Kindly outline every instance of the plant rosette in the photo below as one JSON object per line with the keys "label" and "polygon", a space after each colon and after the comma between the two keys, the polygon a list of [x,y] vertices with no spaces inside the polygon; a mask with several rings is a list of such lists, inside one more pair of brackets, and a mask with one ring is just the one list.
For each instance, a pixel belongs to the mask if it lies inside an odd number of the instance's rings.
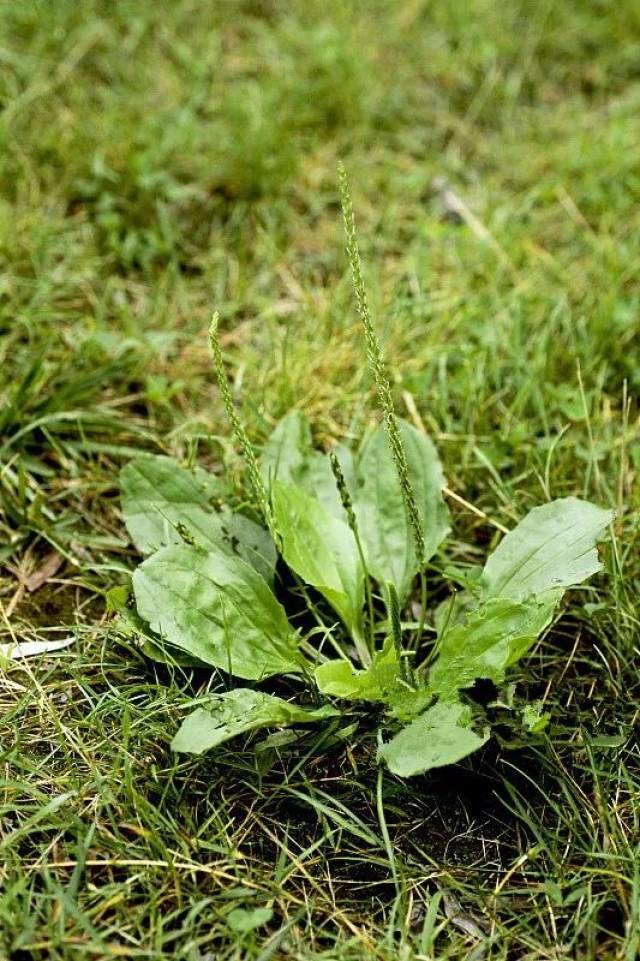
{"label": "plant rosette", "polygon": [[[367,434],[356,451],[339,444],[329,457],[314,448],[309,421],[296,410],[279,422],[258,460],[234,405],[224,366],[215,315],[210,330],[216,378],[238,448],[245,461],[255,516],[213,507],[220,493],[219,482],[201,469],[187,470],[168,457],[142,455],[121,471],[122,512],[130,536],[141,553],[149,555],[132,575],[133,606],[129,606],[128,589],[112,591],[111,603],[150,656],[186,664],[208,665],[248,682],[264,682],[278,674],[297,679],[303,698],[300,705],[247,686],[211,696],[186,718],[171,744],[176,751],[199,754],[240,735],[263,728],[319,723],[342,714],[354,715],[372,704],[383,717],[377,754],[392,772],[404,778],[459,761],[481,748],[491,736],[491,723],[469,693],[479,679],[501,687],[510,668],[523,658],[557,615],[564,593],[601,569],[596,545],[613,519],[613,512],[570,496],[534,508],[500,543],[480,571],[464,572],[442,565],[464,588],[433,612],[427,612],[426,571],[449,532],[449,515],[443,499],[444,475],[435,445],[423,432],[396,417],[382,351],[371,317],[361,269],[352,205],[345,170],[340,168],[340,186],[347,250],[369,366],[382,414],[382,424]],[[293,627],[287,614],[286,584],[290,593],[305,600],[313,626],[305,633]],[[522,712],[520,729],[535,735],[548,723],[538,706],[528,704]],[[401,615],[417,578],[420,586],[420,622],[402,622]],[[291,575],[280,579],[282,564]]]}
{"label": "plant rosette", "polygon": [[[317,724],[375,706],[382,717],[379,758],[394,773],[404,778],[459,761],[483,746],[492,733],[485,713],[467,694],[480,678],[501,687],[510,668],[523,658],[557,615],[565,591],[601,570],[596,545],[612,520],[613,512],[569,496],[532,509],[488,557],[480,576],[465,578],[465,587],[428,615],[428,642],[419,625],[399,619],[425,563],[441,553],[450,523],[443,497],[444,474],[433,442],[409,423],[397,421],[426,550],[419,559],[393,454],[383,425],[368,433],[356,452],[339,445],[331,458],[314,448],[309,422],[296,410],[281,421],[263,449],[258,470],[270,508],[271,531],[246,514],[216,508],[221,482],[200,469],[189,470],[170,458],[144,454],[123,467],[120,480],[124,521],[133,541],[145,558],[132,576],[133,606],[122,589],[111,593],[112,604],[151,657],[184,664],[207,665],[247,682],[264,682],[278,674],[296,678],[302,696],[299,704],[246,685],[207,698],[186,717],[171,744],[175,751],[198,754],[248,732],[264,728]],[[305,635],[288,621],[285,582],[291,594],[305,597],[314,626]],[[522,727],[532,733],[545,725],[530,705],[523,705]],[[293,576],[282,579],[283,563]]]}

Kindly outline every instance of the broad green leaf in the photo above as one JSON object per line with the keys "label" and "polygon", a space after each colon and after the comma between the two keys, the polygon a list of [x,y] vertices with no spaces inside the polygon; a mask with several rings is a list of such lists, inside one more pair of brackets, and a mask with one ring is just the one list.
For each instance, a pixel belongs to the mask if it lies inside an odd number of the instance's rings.
{"label": "broad green leaf", "polygon": [[176,752],[200,754],[215,747],[241,734],[267,727],[305,724],[336,716],[340,713],[329,705],[314,710],[302,708],[278,697],[250,689],[241,688],[217,696],[205,707],[200,707],[186,717],[174,738],[171,747]]}
{"label": "broad green leaf", "polygon": [[190,472],[171,458],[162,456],[142,455],[123,467],[120,477],[123,516],[132,540],[141,553],[151,553],[161,547],[191,539],[200,547],[221,549],[245,559],[268,580],[272,580],[277,558],[276,549],[268,532],[245,516],[226,509],[217,514],[210,506],[211,499],[219,489],[219,480],[197,468]]}
{"label": "broad green leaf", "polygon": [[488,729],[479,735],[471,728],[472,713],[469,707],[458,702],[440,701],[417,718],[380,749],[379,758],[385,761],[390,770],[401,777],[408,777],[423,773],[431,769],[455,763],[482,747],[490,737]]}
{"label": "broad green leaf", "polygon": [[479,677],[499,683],[503,680],[506,668],[517,661],[529,648],[543,629],[550,623],[558,596],[543,603],[532,601],[523,604],[509,599],[497,598],[490,600],[467,616],[462,623],[455,624],[446,630],[439,642],[437,659],[430,670],[428,682],[430,690],[444,698],[453,698],[459,690],[472,685]]}
{"label": "broad green leaf", "polygon": [[[264,447],[261,458],[261,470],[265,484],[269,490],[274,481],[298,487],[318,500],[334,516],[344,520],[344,512],[328,456],[314,449],[310,425],[305,415],[299,411],[292,411],[277,426]],[[334,449],[348,484],[352,489],[355,485],[353,458],[350,451],[341,444]]]}
{"label": "broad green leaf", "polygon": [[528,597],[537,597],[549,591],[576,585],[601,569],[596,544],[613,518],[614,512],[572,497],[553,501],[532,510],[516,528],[504,537],[485,565],[483,579],[485,596],[522,600]]}
{"label": "broad green leaf", "polygon": [[140,615],[135,607],[131,606],[132,597],[130,585],[118,585],[106,592],[107,612],[119,614],[116,626],[121,635],[135,641],[144,654],[154,660],[167,664],[176,664],[184,666],[202,666],[202,662],[194,656],[188,654],[183,651],[168,644],[151,630],[150,626]]}
{"label": "broad green leaf", "polygon": [[246,516],[223,508],[219,515],[221,539],[220,545],[247,562],[269,583],[273,582],[274,575],[277,558],[277,551],[270,533],[264,528]]}
{"label": "broad green leaf", "polygon": [[260,467],[264,482],[268,488],[276,479],[282,483],[303,486],[302,480],[308,469],[308,463],[314,452],[313,443],[309,421],[301,411],[293,410],[280,421],[265,444],[260,459]]}
{"label": "broad green leaf", "polygon": [[162,639],[202,661],[246,679],[259,679],[275,674],[295,672],[302,669],[296,636],[287,620],[285,612],[262,577],[245,561],[221,551],[206,552],[185,544],[163,548],[142,564],[133,574],[133,586],[138,612]]}
{"label": "broad green leaf", "polygon": [[428,689],[422,687],[414,690],[400,689],[390,695],[387,701],[387,711],[390,716],[403,723],[407,724],[423,712],[434,698]]}
{"label": "broad green leaf", "polygon": [[318,590],[332,605],[354,637],[360,638],[362,634],[362,609],[364,601],[364,576],[353,533],[346,523],[333,516],[315,499],[298,488],[276,481],[272,489],[273,506],[276,524],[282,538],[282,553],[288,565],[306,582]]}
{"label": "broad green leaf", "polygon": [[120,473],[121,502],[124,521],[133,542],[141,553],[148,554],[167,544],[180,543],[182,539],[176,528],[180,524],[202,545],[217,544],[219,536],[218,518],[208,509],[211,499],[219,489],[219,480],[201,470],[188,471],[172,458],[158,455],[144,454],[136,458],[123,467]]}
{"label": "broad green leaf", "polygon": [[473,684],[476,679],[485,678],[500,684],[508,667],[522,657],[549,623],[565,588],[581,581],[600,568],[595,542],[612,519],[612,513],[571,497],[534,509],[517,528],[506,536],[487,562],[483,575],[485,602],[460,620],[464,605],[446,622],[446,610],[438,621],[447,624],[439,641],[438,657],[429,674],[429,689],[445,698],[454,698],[458,691]]}
{"label": "broad green leaf", "polygon": [[[304,475],[302,485],[305,490],[317,499],[326,510],[333,516],[341,520],[345,520],[345,512],[336,483],[328,455],[316,453],[316,456],[310,461],[308,472]],[[333,450],[340,464],[348,489],[352,492],[356,487],[354,459],[351,451],[343,445],[337,445]]]}
{"label": "broad green leaf", "polygon": [[[416,556],[413,533],[407,516],[401,489],[386,433],[380,425],[366,438],[357,462],[357,488],[354,498],[356,512],[368,571],[381,585],[392,580],[401,602],[406,599],[419,566]],[[445,483],[442,468],[432,441],[411,425],[401,420],[399,426],[406,452],[410,477],[424,529],[427,560],[433,555],[449,529],[448,512],[440,494]]]}
{"label": "broad green leaf", "polygon": [[382,650],[375,653],[371,666],[358,671],[348,660],[333,660],[320,665],[316,669],[315,676],[319,690],[324,694],[349,700],[364,700],[378,702],[386,702],[405,691],[410,693],[409,688],[400,679],[400,667],[397,654],[392,639],[388,638]]}

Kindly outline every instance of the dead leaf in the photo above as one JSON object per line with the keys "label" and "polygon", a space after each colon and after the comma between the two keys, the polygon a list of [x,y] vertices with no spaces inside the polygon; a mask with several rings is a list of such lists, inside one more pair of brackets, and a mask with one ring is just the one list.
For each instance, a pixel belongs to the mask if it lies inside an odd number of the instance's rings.
{"label": "dead leaf", "polygon": [[25,657],[36,656],[64,649],[74,643],[75,637],[71,636],[63,639],[44,641],[20,642],[0,644],[0,657],[8,658],[10,660],[18,660]]}
{"label": "dead leaf", "polygon": [[468,914],[463,911],[460,904],[455,896],[449,892],[444,892],[443,899],[445,914],[454,926],[475,940],[480,940],[485,937],[485,933],[477,922]]}
{"label": "dead leaf", "polygon": [[64,557],[55,551],[51,551],[44,559],[40,567],[26,578],[24,582],[27,590],[31,593],[35,592],[56,574],[64,562]]}

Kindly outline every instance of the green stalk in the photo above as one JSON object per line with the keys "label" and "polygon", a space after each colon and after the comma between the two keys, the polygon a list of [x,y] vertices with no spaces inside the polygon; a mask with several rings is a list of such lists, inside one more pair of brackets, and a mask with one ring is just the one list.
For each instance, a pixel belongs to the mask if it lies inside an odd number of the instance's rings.
{"label": "green stalk", "polygon": [[254,497],[255,505],[261,514],[277,545],[279,541],[271,507],[259,470],[256,456],[245,429],[236,411],[226,374],[218,333],[219,314],[215,312],[212,318],[209,334],[217,382],[232,429],[245,463]]}
{"label": "green stalk", "polygon": [[387,604],[391,629],[391,633],[396,651],[400,668],[400,673],[403,680],[411,682],[409,667],[404,656],[404,652],[402,640],[402,633],[399,602],[397,593],[394,584],[388,581],[386,585],[387,593]]}
{"label": "green stalk", "polygon": [[426,549],[423,527],[409,475],[407,458],[394,410],[390,383],[385,366],[382,348],[371,317],[362,271],[351,196],[345,167],[340,163],[339,168],[340,190],[346,242],[346,250],[351,268],[357,308],[364,330],[368,363],[373,377],[398,478],[405,507],[412,531],[421,577],[421,589],[422,609],[416,645],[420,644],[426,613]]}
{"label": "green stalk", "polygon": [[374,614],[370,580],[368,572],[356,516],[352,501],[340,463],[335,453],[331,452],[329,456],[330,463],[342,504],[346,514],[348,524],[354,536],[355,541],[365,580],[365,592],[369,625],[369,630],[367,640],[369,657],[367,662],[370,662],[375,649],[374,630]]}

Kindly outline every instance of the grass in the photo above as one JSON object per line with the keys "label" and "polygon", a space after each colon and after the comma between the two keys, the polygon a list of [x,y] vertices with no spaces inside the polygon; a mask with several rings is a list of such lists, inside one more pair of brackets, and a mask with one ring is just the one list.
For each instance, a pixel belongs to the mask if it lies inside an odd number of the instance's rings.
{"label": "grass", "polygon": [[[542,4],[459,0],[347,3],[179,0],[165,8],[139,1],[7,2],[0,8],[0,392],[0,641],[75,636],[74,645],[60,654],[1,666],[0,685],[0,956],[4,960],[97,958],[255,959],[631,959],[640,949],[640,868],[638,710],[639,467],[638,366],[640,15],[634,1]],[[244,480],[212,373],[206,336],[212,309],[220,311],[223,348],[253,441],[260,444],[279,417],[296,405],[310,413],[319,444],[356,433],[376,415],[341,231],[336,168],[341,159],[350,174],[372,311],[390,362],[396,410],[426,424],[444,459],[455,523],[450,547],[461,562],[476,560],[528,507],[573,492],[619,508],[605,573],[579,593],[518,675],[519,690],[544,699],[553,721],[545,735],[524,745],[506,728],[500,743],[458,767],[404,785],[377,771],[370,737],[351,750],[311,734],[285,749],[275,737],[195,761],[176,761],[167,745],[187,702],[211,678],[167,673],[121,641],[105,609],[104,592],[136,564],[118,513],[117,468],[142,448],[230,471],[238,497]],[[53,550],[64,562],[38,591],[23,586]],[[235,909],[273,908],[271,920],[242,933]],[[464,207],[440,186],[443,177]]]}

